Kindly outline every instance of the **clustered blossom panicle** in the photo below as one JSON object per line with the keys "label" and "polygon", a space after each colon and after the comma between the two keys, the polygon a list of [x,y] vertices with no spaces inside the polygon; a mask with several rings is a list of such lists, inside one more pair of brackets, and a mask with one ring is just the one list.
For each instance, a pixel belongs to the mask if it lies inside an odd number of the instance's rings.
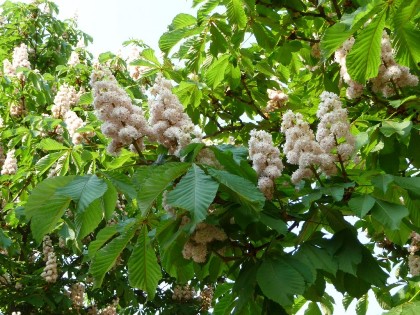
{"label": "clustered blossom panicle", "polygon": [[213,297],[214,292],[213,287],[209,286],[207,286],[200,292],[201,304],[201,310],[204,312],[206,312],[211,308]]}
{"label": "clustered blossom panicle", "polygon": [[20,79],[24,79],[24,77],[22,73],[16,74],[16,69],[20,67],[31,68],[31,65],[28,59],[29,59],[28,52],[28,47],[23,43],[19,46],[14,48],[12,60],[11,64],[9,60],[5,59],[3,62],[4,74],[10,76],[16,76]]}
{"label": "clustered blossom panicle", "polygon": [[350,132],[350,125],[348,121],[347,110],[342,107],[342,103],[337,95],[333,93],[324,91],[320,96],[321,101],[318,107],[317,116],[320,120],[316,134],[316,139],[322,148],[327,154],[331,154],[336,162],[339,158],[342,162],[348,160],[354,152],[355,144],[355,138]]}
{"label": "clustered blossom panicle", "polygon": [[221,229],[213,225],[202,222],[197,225],[196,229],[184,246],[182,253],[185,259],[192,259],[198,263],[203,263],[206,261],[207,253],[208,253],[207,246],[210,243],[214,241],[223,241],[227,239],[226,233]]}
{"label": "clustered blossom panicle", "polygon": [[82,307],[83,307],[84,297],[84,287],[82,283],[76,283],[72,285],[70,291],[70,298],[72,302],[73,307],[78,310]]}
{"label": "clustered blossom panicle", "polygon": [[118,154],[123,147],[132,144],[131,150],[136,149],[143,150],[143,139],[146,135],[153,140],[153,136],[150,128],[145,118],[141,107],[133,105],[130,98],[127,94],[118,84],[115,78],[109,70],[95,70],[91,77],[91,85],[93,89],[95,114],[103,123],[101,127],[103,134],[112,139],[107,149],[110,154]]}
{"label": "clustered blossom panicle", "polygon": [[79,100],[79,95],[73,86],[69,86],[66,84],[62,84],[54,99],[54,104],[51,109],[53,118],[63,118],[67,112],[72,106],[76,105]]}
{"label": "clustered blossom panicle", "polygon": [[249,156],[253,163],[253,167],[259,176],[258,183],[258,187],[268,199],[272,199],[274,190],[274,180],[280,176],[284,167],[280,157],[280,152],[278,148],[274,146],[271,135],[265,131],[252,130],[250,134],[251,136],[248,143],[249,149]]}
{"label": "clustered blossom panicle", "polygon": [[26,111],[25,107],[21,104],[16,104],[14,103],[10,105],[9,112],[12,117],[18,117],[23,115]]}
{"label": "clustered blossom panicle", "polygon": [[4,149],[3,146],[0,145],[0,167],[2,167],[4,163],[5,159],[4,153]]}
{"label": "clustered blossom panicle", "polygon": [[267,91],[269,99],[269,100],[265,109],[265,112],[269,113],[285,105],[285,104],[288,100],[288,95],[283,92],[280,90],[274,90],[268,89]]}
{"label": "clustered blossom panicle", "polygon": [[68,110],[64,116],[64,120],[66,124],[69,134],[72,139],[72,143],[76,145],[82,143],[82,141],[86,138],[95,136],[93,132],[77,132],[78,129],[83,127],[84,125],[85,127],[85,122],[79,117],[78,117],[76,113],[70,110]]}
{"label": "clustered blossom panicle", "polygon": [[2,166],[1,171],[1,175],[11,175],[16,174],[18,166],[17,165],[17,160],[15,156],[15,150],[10,150],[7,154]]}
{"label": "clustered blossom panicle", "polygon": [[195,290],[192,288],[191,288],[189,284],[186,284],[182,286],[180,285],[176,285],[173,291],[172,298],[173,300],[182,301],[188,301],[194,299],[194,298],[196,294]]}
{"label": "clustered blossom panicle", "polygon": [[349,38],[343,44],[335,53],[335,60],[340,66],[340,75],[342,79],[348,86],[346,91],[346,95],[349,99],[353,99],[357,98],[361,96],[363,92],[363,85],[351,79],[351,78],[347,70],[346,61],[347,54],[348,54],[354,44],[355,40],[353,36]]}
{"label": "clustered blossom panicle", "polygon": [[190,118],[184,111],[184,108],[177,97],[171,92],[172,86],[170,81],[159,75],[156,79],[155,83],[149,91],[154,97],[149,100],[150,116],[149,123],[152,127],[153,133],[156,137],[158,142],[167,148],[168,148],[170,154],[178,155],[181,149],[192,142],[202,141],[200,135],[195,131],[195,127]]}
{"label": "clustered blossom panicle", "polygon": [[72,51],[71,55],[70,56],[67,64],[70,66],[75,66],[79,64],[80,64],[80,60],[79,55],[77,51]]}
{"label": "clustered blossom panicle", "polygon": [[58,277],[57,264],[56,256],[54,252],[50,252],[48,255],[48,259],[46,263],[46,265],[43,272],[41,273],[41,277],[43,277],[47,282],[51,283],[55,283]]}
{"label": "clustered blossom panicle", "polygon": [[389,36],[385,30],[383,32],[381,43],[381,63],[378,74],[375,78],[371,79],[372,85],[372,90],[375,92],[381,92],[386,97],[396,94],[396,88],[401,88],[407,86],[417,86],[419,81],[418,77],[410,73],[410,69],[397,63],[394,58],[394,52],[392,48]]}
{"label": "clustered blossom panicle", "polygon": [[284,153],[286,154],[287,162],[299,166],[299,168],[292,174],[291,181],[295,184],[299,183],[302,179],[311,178],[315,175],[315,166],[319,166],[323,172],[329,175],[333,174],[336,170],[332,157],[323,150],[319,143],[315,141],[315,136],[309,125],[300,113],[294,114],[290,109],[284,114],[281,126],[281,131],[285,134],[286,140],[284,147]]}
{"label": "clustered blossom panicle", "polygon": [[418,254],[420,251],[420,234],[416,233],[417,232],[412,232],[411,237],[411,242],[410,246],[408,250],[410,254],[409,253],[408,260],[408,264],[410,272],[413,276],[417,276],[420,275],[420,257]]}

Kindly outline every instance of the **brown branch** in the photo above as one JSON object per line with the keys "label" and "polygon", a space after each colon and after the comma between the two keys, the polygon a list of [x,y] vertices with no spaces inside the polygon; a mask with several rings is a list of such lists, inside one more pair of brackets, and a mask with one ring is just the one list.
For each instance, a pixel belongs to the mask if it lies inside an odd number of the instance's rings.
{"label": "brown branch", "polygon": [[341,13],[337,0],[332,0],[333,5],[338,18],[339,19],[341,19],[342,14]]}

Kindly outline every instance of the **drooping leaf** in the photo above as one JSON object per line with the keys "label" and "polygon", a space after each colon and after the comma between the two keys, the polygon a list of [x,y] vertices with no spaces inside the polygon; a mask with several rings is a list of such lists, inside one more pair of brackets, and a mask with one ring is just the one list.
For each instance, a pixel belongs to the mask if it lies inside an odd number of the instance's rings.
{"label": "drooping leaf", "polygon": [[44,235],[52,231],[56,226],[62,216],[67,209],[71,200],[70,196],[63,195],[56,192],[60,187],[64,187],[70,183],[76,176],[68,176],[66,177],[55,177],[47,179],[37,185],[33,190],[25,206],[25,214],[27,218],[31,220],[31,230],[34,237],[37,242],[41,241]]}
{"label": "drooping leaf", "polygon": [[348,71],[352,79],[361,83],[363,83],[367,80],[374,77],[378,74],[379,66],[381,62],[380,56],[381,52],[381,42],[382,34],[385,24],[386,11],[385,9],[377,15],[373,20],[360,34],[357,38],[355,43],[347,57],[347,63]]}
{"label": "drooping leaf", "polygon": [[222,82],[225,76],[225,71],[229,63],[229,56],[227,55],[222,55],[221,57],[212,63],[206,72],[206,78],[207,84],[213,88],[214,89]]}
{"label": "drooping leaf", "polygon": [[174,190],[170,191],[167,196],[167,202],[173,206],[182,208],[187,210],[192,214],[193,222],[197,223],[202,221],[206,218],[209,207],[216,195],[219,185],[216,181],[213,180],[211,176],[206,175],[203,170],[194,163],[186,174],[177,185]]}
{"label": "drooping leaf", "polygon": [[190,163],[168,163],[156,167],[149,173],[147,177],[143,179],[141,184],[141,188],[138,194],[139,207],[144,214],[151,206],[156,199],[166,188],[172,181],[184,174],[186,170],[190,167]]}
{"label": "drooping leaf", "polygon": [[88,254],[90,258],[93,258],[98,250],[111,238],[117,233],[117,229],[115,225],[111,225],[104,228],[97,233],[96,238],[96,239],[89,244],[88,250]]}
{"label": "drooping leaf", "polygon": [[74,178],[74,180],[64,187],[59,188],[57,192],[62,195],[70,197],[76,204],[76,212],[82,212],[95,200],[103,196],[107,189],[108,188],[106,182],[95,175],[87,175],[83,176],[78,176]]}
{"label": "drooping leaf", "polygon": [[293,301],[293,295],[303,293],[305,288],[305,280],[301,273],[281,257],[276,259],[272,258],[268,258],[263,261],[257,272],[257,282],[265,296],[278,303],[281,305],[291,305]]}
{"label": "drooping leaf", "polygon": [[416,315],[420,313],[420,301],[414,301],[412,302],[407,302],[397,306],[393,308],[388,312],[382,314],[391,315]]}
{"label": "drooping leaf", "polygon": [[231,23],[234,24],[239,25],[237,26],[241,29],[246,27],[247,22],[247,16],[246,16],[242,1],[240,0],[228,0],[227,5],[227,11],[228,17]]}
{"label": "drooping leaf", "polygon": [[76,233],[77,239],[81,239],[93,231],[99,224],[103,218],[103,210],[101,206],[101,199],[103,198],[98,198],[90,203],[83,211],[76,212],[75,217]]}
{"label": "drooping leaf", "polygon": [[125,230],[122,234],[115,238],[110,242],[100,249],[96,251],[92,260],[89,271],[92,275],[94,279],[94,288],[98,288],[101,286],[106,273],[110,270],[115,263],[118,257],[127,245],[136,232],[136,226],[131,226]]}
{"label": "drooping leaf", "polygon": [[160,267],[157,261],[156,255],[148,236],[147,227],[143,225],[136,244],[128,262],[128,273],[130,285],[143,290],[147,292],[149,300],[153,300],[158,283],[162,276]]}
{"label": "drooping leaf", "polygon": [[255,212],[260,212],[264,205],[265,201],[265,197],[255,185],[246,179],[236,175],[229,173],[225,171],[208,168],[209,174],[214,178],[221,184],[228,188],[232,195],[236,200],[240,204]]}
{"label": "drooping leaf", "polygon": [[362,218],[371,210],[375,203],[375,198],[374,198],[369,195],[361,195],[363,196],[358,196],[354,197],[349,201],[349,205],[351,209],[358,217]]}
{"label": "drooping leaf", "polygon": [[59,142],[53,139],[49,138],[45,138],[41,140],[41,141],[37,146],[37,148],[42,150],[49,151],[56,151],[66,150],[70,149]]}
{"label": "drooping leaf", "polygon": [[181,13],[177,15],[176,15],[173,20],[171,26],[175,29],[179,29],[187,27],[195,24],[197,20],[196,19],[195,17],[189,14]]}
{"label": "drooping leaf", "polygon": [[405,206],[391,203],[386,201],[378,200],[377,198],[376,202],[371,211],[372,216],[379,222],[387,228],[393,230],[397,230],[401,223],[402,219],[409,215],[409,211]]}

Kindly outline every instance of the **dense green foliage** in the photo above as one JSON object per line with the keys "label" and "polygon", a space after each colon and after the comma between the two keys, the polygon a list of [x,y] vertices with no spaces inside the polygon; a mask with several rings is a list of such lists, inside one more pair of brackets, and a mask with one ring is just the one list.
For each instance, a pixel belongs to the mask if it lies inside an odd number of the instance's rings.
{"label": "dense green foliage", "polygon": [[[420,276],[409,267],[409,259],[418,256],[413,247],[414,232],[420,233],[420,87],[389,79],[379,88],[378,78],[388,69],[381,51],[389,34],[400,73],[403,66],[414,77],[420,75],[420,0],[328,0],[193,0],[198,15],[179,13],[159,40],[162,58],[141,41],[129,41],[124,44],[136,46],[140,54],[129,60],[108,51],[100,55],[97,65],[84,47],[92,38],[77,29],[76,21],[58,21],[56,4],[47,0],[37,0],[30,4],[6,1],[2,6],[0,30],[0,61],[11,60],[15,46],[27,45],[30,66],[17,66],[9,74],[5,69],[0,78],[0,164],[5,168],[5,156],[14,150],[17,169],[0,174],[0,314],[95,314],[94,309],[116,308],[118,314],[294,314],[306,304],[305,314],[333,314],[336,302],[325,290],[328,283],[344,294],[344,307],[357,298],[356,313],[366,315],[369,289],[388,314],[412,314],[420,312]],[[116,156],[107,153],[109,138],[95,108],[103,90],[92,91],[91,73],[107,67],[136,107],[141,107],[150,122],[154,81],[162,76],[174,83],[173,93],[177,96],[189,118],[202,135],[176,150],[148,135],[142,148],[133,139],[134,153],[124,146]],[[336,173],[327,175],[321,165],[310,161],[307,169],[311,175],[296,183],[291,175],[301,167],[286,156],[286,132],[279,131],[288,110],[301,114],[315,132],[323,119],[316,115],[323,91],[336,93],[346,110],[355,148],[347,160],[334,148]],[[270,133],[284,163],[281,176],[275,176],[272,196],[259,187],[259,176],[248,150],[253,129]],[[76,136],[66,115],[55,112],[63,87],[78,93],[70,109],[84,121]],[[347,79],[334,54],[352,36],[356,40],[346,56]],[[52,250],[57,260],[57,280],[44,272]],[[76,303],[74,285],[82,284],[84,292]],[[281,91],[288,96],[279,101],[268,90]],[[358,96],[349,98],[350,87],[360,87]],[[181,286],[190,296],[177,297]],[[335,137],[336,147],[348,140]],[[79,62],[68,62],[77,53]],[[199,247],[204,257],[193,251]]]}

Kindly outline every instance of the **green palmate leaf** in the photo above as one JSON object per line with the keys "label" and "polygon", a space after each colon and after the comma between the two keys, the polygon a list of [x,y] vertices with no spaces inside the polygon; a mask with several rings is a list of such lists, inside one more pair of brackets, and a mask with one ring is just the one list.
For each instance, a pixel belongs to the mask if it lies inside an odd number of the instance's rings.
{"label": "green palmate leaf", "polygon": [[183,39],[200,33],[201,32],[201,28],[181,28],[183,29],[178,29],[164,33],[160,38],[159,41],[159,47],[164,53],[168,54],[173,47],[179,42]]}
{"label": "green palmate leaf", "polygon": [[32,233],[36,241],[40,242],[45,234],[49,233],[54,229],[67,208],[68,208],[71,198],[67,196],[57,193],[57,191],[60,187],[64,187],[70,183],[76,177],[72,176],[68,176],[66,177],[56,177],[47,179],[36,186],[29,197],[25,207],[25,214],[27,218],[31,220],[31,227]]}
{"label": "green palmate leaf", "polygon": [[210,13],[218,6],[221,0],[209,0],[199,8],[197,12],[197,16],[199,21],[201,21],[206,18],[207,18]]}
{"label": "green palmate leaf", "polygon": [[395,28],[394,41],[394,46],[396,53],[397,60],[403,65],[413,68],[417,68],[420,61],[420,44],[418,39],[420,35],[420,31],[414,24],[412,19],[420,9],[420,0],[403,0],[401,3],[393,17],[393,24]]}
{"label": "green palmate leaf", "polygon": [[103,172],[104,176],[115,186],[118,191],[122,193],[126,196],[132,199],[134,199],[137,197],[137,193],[135,188],[132,182],[132,179],[127,176],[127,175],[116,172]]}
{"label": "green palmate leaf", "polygon": [[37,148],[42,150],[49,151],[55,151],[68,150],[69,148],[54,140],[50,138],[44,138],[46,139],[42,139],[40,143],[37,146]]}
{"label": "green palmate leaf", "polygon": [[393,230],[397,230],[401,224],[402,219],[409,215],[408,209],[404,206],[396,204],[391,203],[377,199],[375,204],[371,211],[372,216],[379,222],[389,229]]}
{"label": "green palmate leaf", "polygon": [[41,175],[51,168],[54,163],[62,156],[64,155],[66,151],[62,151],[60,152],[56,152],[48,154],[41,158],[35,165],[35,170],[39,173],[37,174]]}
{"label": "green palmate leaf", "polygon": [[166,164],[153,168],[151,172],[148,172],[145,178],[143,178],[140,184],[141,188],[138,194],[139,207],[144,214],[151,206],[156,199],[166,188],[172,181],[184,174],[186,170],[190,167],[190,163],[166,163]]}
{"label": "green palmate leaf", "polygon": [[247,22],[247,16],[246,16],[242,1],[240,0],[227,0],[227,11],[228,17],[231,23],[234,24],[239,25],[237,26],[241,29],[246,27]]}
{"label": "green palmate leaf", "polygon": [[108,221],[112,216],[115,210],[117,201],[118,199],[118,195],[117,191],[110,181],[106,181],[107,187],[107,189],[105,193],[100,200],[101,200],[101,205],[103,209],[105,217]]}
{"label": "green palmate leaf", "polygon": [[176,15],[172,22],[171,27],[173,27],[175,29],[179,29],[187,27],[195,24],[197,20],[196,19],[195,17],[189,14],[181,13],[177,15]]}
{"label": "green palmate leaf", "polygon": [[360,34],[357,38],[355,43],[347,57],[347,63],[348,71],[352,79],[361,83],[363,83],[367,80],[374,77],[378,74],[379,66],[381,62],[380,56],[381,52],[381,42],[382,34],[385,24],[386,11],[385,9],[377,15],[373,20]]}
{"label": "green palmate leaf", "polygon": [[358,301],[356,305],[356,314],[359,315],[365,315],[367,314],[368,306],[368,294],[364,294]]}
{"label": "green palmate leaf", "polygon": [[116,225],[111,225],[113,226],[108,226],[99,231],[96,236],[96,239],[89,244],[88,250],[88,254],[90,258],[93,258],[96,254],[97,251],[110,239],[116,234],[117,234],[117,229]]}
{"label": "green palmate leaf", "polygon": [[62,195],[70,197],[72,200],[76,202],[76,212],[82,212],[89,206],[91,202],[103,196],[106,191],[108,187],[105,181],[99,178],[95,175],[86,175],[84,176],[79,176],[75,177],[73,181],[64,187],[59,188],[57,192]]}
{"label": "green palmate leaf", "polygon": [[399,177],[395,176],[394,178],[394,182],[401,187],[405,189],[415,196],[420,198],[420,177]]}
{"label": "green palmate leaf", "polygon": [[386,174],[381,174],[372,178],[372,183],[373,185],[384,193],[386,193],[390,184],[393,182],[394,178],[392,175]]}
{"label": "green palmate leaf", "polygon": [[259,268],[257,274],[257,282],[265,296],[281,305],[291,305],[293,302],[293,296],[297,294],[303,294],[305,287],[305,280],[302,274],[292,265],[282,257],[276,258],[269,258],[265,259]]}
{"label": "green palmate leaf", "polygon": [[338,261],[328,251],[324,249],[309,243],[304,243],[300,248],[296,256],[296,258],[300,259],[306,263],[306,264],[310,265],[315,269],[320,270],[324,270],[329,273],[335,275],[338,269]]}
{"label": "green palmate leaf", "polygon": [[201,170],[197,165],[193,164],[187,173],[180,181],[177,185],[174,190],[170,191],[167,196],[167,201],[170,205],[188,210],[192,214],[193,222],[197,223],[202,221],[206,218],[210,204],[212,203],[216,195],[219,185],[219,184]]}
{"label": "green palmate leaf", "polygon": [[353,232],[347,229],[344,229],[334,235],[330,243],[327,244],[327,249],[331,252],[338,263],[338,269],[350,274],[356,276],[357,272],[357,267],[361,262],[363,257],[362,254],[362,246],[353,233]]}
{"label": "green palmate leaf", "polygon": [[224,55],[212,63],[206,72],[206,78],[207,84],[213,88],[214,89],[222,82],[225,76],[225,71],[229,63],[229,57],[228,55]]}
{"label": "green palmate leaf", "polygon": [[198,85],[194,83],[182,81],[179,86],[175,87],[173,91],[178,97],[180,101],[183,105],[189,107],[187,106],[192,105],[194,107],[198,107],[200,104],[201,100],[203,96],[202,91],[200,90]]}
{"label": "green palmate leaf", "polygon": [[347,27],[347,25],[340,23],[336,23],[331,27],[327,29],[321,41],[320,46],[324,58],[327,58],[339,48],[343,43],[346,40],[352,35],[353,31]]}
{"label": "green palmate leaf", "polygon": [[378,287],[381,287],[385,285],[388,277],[388,274],[383,271],[375,257],[373,257],[370,251],[364,247],[362,249],[362,260],[358,267],[357,272],[357,276],[367,282]]}
{"label": "green palmate leaf", "polygon": [[87,93],[82,94],[79,99],[78,104],[78,105],[82,106],[83,105],[88,105],[92,104],[94,100],[91,92],[87,92]]}
{"label": "green palmate leaf", "polygon": [[158,283],[162,276],[160,267],[157,261],[155,253],[148,236],[147,227],[143,225],[136,244],[128,262],[128,273],[130,285],[143,290],[147,292],[148,296],[148,299],[153,300]]}
{"label": "green palmate leaf", "polygon": [[103,217],[103,211],[101,201],[102,198],[98,198],[89,204],[90,205],[83,210],[85,211],[76,212],[75,217],[76,233],[77,239],[81,239],[90,233],[98,226],[101,221]]}
{"label": "green palmate leaf", "polygon": [[225,171],[208,168],[209,174],[214,178],[221,184],[228,188],[228,189],[234,198],[238,203],[255,212],[260,212],[264,205],[265,201],[265,197],[261,192],[253,183],[248,180],[236,175],[229,173]]}
{"label": "green palmate leaf", "polygon": [[349,205],[351,209],[358,217],[363,218],[372,208],[375,204],[375,198],[374,198],[369,195],[365,195],[361,196],[354,197],[349,201]]}
{"label": "green palmate leaf", "polygon": [[115,238],[101,249],[97,250],[92,259],[89,271],[92,275],[94,279],[94,288],[99,288],[103,281],[105,275],[112,267],[115,263],[118,257],[127,245],[136,232],[137,226],[132,222],[130,227],[126,228],[121,235]]}
{"label": "green palmate leaf", "polygon": [[322,313],[320,309],[319,308],[318,304],[315,302],[310,302],[307,309],[305,311],[304,315],[322,315]]}
{"label": "green palmate leaf", "polygon": [[149,61],[156,66],[160,66],[160,63],[158,59],[155,54],[155,52],[153,49],[149,48],[146,49],[145,49],[141,52],[141,56],[145,59]]}
{"label": "green palmate leaf", "polygon": [[382,314],[391,315],[416,315],[420,313],[420,301],[410,301],[392,308],[389,312],[384,313]]}
{"label": "green palmate leaf", "polygon": [[387,137],[389,137],[395,134],[400,138],[402,139],[407,138],[410,134],[412,126],[412,122],[408,120],[406,121],[400,121],[402,122],[397,121],[385,120],[387,121],[383,121],[382,126],[380,129],[381,133]]}

